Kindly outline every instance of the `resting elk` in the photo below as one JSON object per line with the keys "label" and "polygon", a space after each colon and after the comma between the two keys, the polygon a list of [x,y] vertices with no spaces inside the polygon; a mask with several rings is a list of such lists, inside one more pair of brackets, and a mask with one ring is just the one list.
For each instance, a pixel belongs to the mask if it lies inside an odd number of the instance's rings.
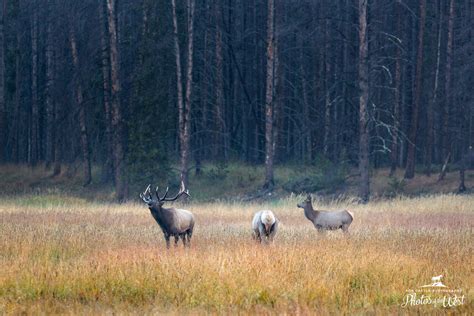
{"label": "resting elk", "polygon": [[175,237],[175,246],[178,245],[179,238],[181,238],[184,246],[190,246],[190,243],[193,231],[195,221],[192,213],[186,210],[174,208],[164,208],[163,206],[165,202],[177,200],[180,196],[185,195],[190,196],[188,190],[186,190],[183,182],[181,182],[180,190],[174,198],[167,198],[169,188],[167,188],[164,196],[160,198],[158,192],[158,186],[155,190],[156,198],[153,198],[149,184],[144,192],[140,194],[140,198],[147,204],[153,217],[160,227],[162,229],[166,243],[168,250],[170,246],[170,237]]}

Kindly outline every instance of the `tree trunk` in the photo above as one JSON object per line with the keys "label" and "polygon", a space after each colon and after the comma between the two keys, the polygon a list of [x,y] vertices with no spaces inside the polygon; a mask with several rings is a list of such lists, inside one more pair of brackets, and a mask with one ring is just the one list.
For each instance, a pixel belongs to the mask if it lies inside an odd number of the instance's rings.
{"label": "tree trunk", "polygon": [[447,168],[451,155],[451,151],[450,153],[449,151],[445,159],[440,173],[438,178],[438,182],[443,181],[446,175],[447,169]]}
{"label": "tree trunk", "polygon": [[32,49],[31,54],[32,62],[31,66],[32,71],[31,76],[31,124],[29,154],[29,162],[31,166],[35,166],[37,164],[39,157],[39,116],[38,93],[38,85],[37,83],[38,69],[38,20],[37,14],[35,11],[33,14],[31,29],[31,39]]}
{"label": "tree trunk", "polygon": [[[352,43],[350,46],[347,40],[343,44],[343,60],[342,65],[343,69],[342,74],[342,98],[343,96],[341,114],[342,121],[338,124],[342,126],[341,137],[341,153],[343,153],[342,159],[347,159],[349,154],[349,140],[352,133],[349,128],[351,117],[349,114],[352,107],[352,101],[348,102],[351,97],[349,83],[352,79],[351,74],[352,71],[350,61],[350,50],[352,50]],[[352,12],[346,9],[352,1],[350,0],[345,0],[342,6],[344,20],[342,24],[343,32],[345,38],[349,38],[350,34],[352,34],[352,26],[344,22],[345,21],[350,21]]]}
{"label": "tree trunk", "polygon": [[[273,101],[273,137],[272,150],[273,160],[275,161],[277,154],[277,145],[281,123],[281,110],[283,106],[282,102],[283,98],[283,81],[284,79],[282,74],[284,70],[280,61],[280,57],[278,49],[279,45],[277,39],[274,34],[274,64],[273,68],[274,74],[274,79],[273,88],[274,92]],[[274,28],[275,31],[275,25]]]}
{"label": "tree trunk", "polygon": [[[53,102],[53,120],[54,124],[53,131],[53,146],[54,150],[53,157],[53,169],[52,178],[61,174],[61,164],[63,161],[64,151],[63,146],[64,130],[64,123],[63,125],[64,116],[63,109],[64,105],[59,102]],[[53,46],[53,53],[54,59],[52,71],[54,77],[58,72],[58,64],[60,64],[60,58],[58,53],[58,49]],[[55,85],[58,84],[58,81],[54,81]]]}
{"label": "tree trunk", "polygon": [[264,189],[271,189],[274,184],[274,172],[273,168],[274,158],[274,133],[273,129],[274,125],[273,119],[274,95],[274,52],[275,48],[274,37],[274,0],[268,0],[267,33],[267,54],[266,77],[266,89],[265,112],[265,139],[266,143],[265,150],[265,178]]}
{"label": "tree trunk", "polygon": [[209,42],[209,31],[210,27],[209,20],[212,14],[209,14],[211,5],[213,5],[213,1],[209,1],[205,0],[202,7],[206,9],[203,15],[203,20],[205,24],[205,28],[203,42],[203,59],[202,70],[199,76],[199,106],[197,107],[194,131],[195,129],[195,147],[194,151],[195,171],[195,176],[202,176],[202,160],[206,158],[206,153],[205,146],[207,137],[208,111],[208,98],[209,82],[210,78],[208,74]]}
{"label": "tree trunk", "polygon": [[62,108],[59,103],[56,103],[54,109],[54,120],[55,124],[54,131],[54,158],[53,177],[57,176],[61,174],[61,165],[63,157],[63,150],[62,146],[63,142],[63,135],[62,130],[60,125],[62,124],[61,119],[63,115]]}
{"label": "tree trunk", "polygon": [[[225,74],[225,78],[226,85],[224,85],[224,97],[227,102],[223,104],[222,119],[224,133],[222,138],[223,140],[223,148],[224,160],[227,160],[228,140],[228,132],[232,131],[233,127],[232,110],[235,109],[235,81],[234,70],[235,66],[232,57],[232,52],[229,48],[233,43],[234,34],[235,6],[236,1],[231,0],[227,0],[226,10],[227,8],[227,19],[225,23],[226,29],[226,45],[227,61],[224,74]],[[226,103],[228,107],[224,107]]]}
{"label": "tree trunk", "polygon": [[[393,121],[393,126],[391,150],[391,163],[390,176],[393,176],[395,172],[398,165],[398,143],[400,132],[400,114],[401,106],[400,102],[401,74],[402,71],[401,66],[401,47],[402,43],[397,43],[396,55],[395,74],[395,83]],[[398,8],[396,9],[397,15],[397,36],[400,36],[401,32],[401,21],[402,17],[401,6],[397,1],[394,5]]]}
{"label": "tree trunk", "polygon": [[459,182],[458,193],[462,193],[466,191],[465,180],[465,170],[474,163],[474,151],[472,147],[468,147],[467,153],[462,152],[460,164],[460,170],[459,177],[460,175]]}
{"label": "tree trunk", "polygon": [[[301,80],[303,107],[302,111],[303,135],[302,154],[303,162],[307,163],[311,161],[311,139],[310,116],[310,107],[308,97],[308,91],[305,73],[304,66],[304,61],[303,48],[300,51],[300,66],[299,68]],[[303,45],[303,41],[300,42],[301,48]],[[285,83],[279,83],[283,86]],[[283,72],[284,70],[280,71]]]}
{"label": "tree trunk", "polygon": [[4,18],[6,15],[6,0],[0,2],[0,59],[0,163],[5,161],[5,148],[7,137],[7,128],[6,113],[5,90],[5,63],[4,58],[5,54],[4,31]]}
{"label": "tree trunk", "polygon": [[323,148],[323,152],[326,158],[329,158],[329,151],[331,120],[331,86],[331,63],[330,54],[331,48],[330,41],[331,41],[329,32],[330,30],[330,24],[329,19],[326,19],[325,26],[325,49],[324,58],[325,90],[325,101],[324,124],[324,131]]}
{"label": "tree trunk", "polygon": [[427,176],[431,176],[432,168],[433,147],[434,129],[434,119],[435,107],[437,103],[438,89],[438,83],[440,63],[440,49],[441,45],[442,23],[442,14],[441,5],[439,2],[439,13],[438,32],[436,58],[436,65],[434,83],[432,98],[427,104],[427,128],[426,161],[426,172]]}
{"label": "tree trunk", "polygon": [[[54,62],[53,47],[52,18],[48,16],[47,25],[46,44],[46,85],[45,89],[46,99],[46,118],[45,135],[46,140],[45,149],[46,153],[45,156],[46,168],[49,168],[53,161],[55,152],[54,147],[54,124],[55,126],[54,117],[53,89],[54,83]],[[48,1],[48,15],[50,15],[51,11],[52,1]]]}
{"label": "tree trunk", "polygon": [[225,139],[225,119],[223,115],[224,105],[224,92],[223,85],[224,81],[223,76],[223,63],[222,40],[222,13],[220,1],[218,0],[215,4],[215,13],[216,31],[215,38],[216,52],[215,50],[216,58],[216,92],[215,115],[216,128],[214,145],[216,149],[214,156],[214,158],[227,160],[225,144],[224,137]]}
{"label": "tree trunk", "polygon": [[193,63],[194,25],[193,27],[194,22],[195,0],[187,0],[187,12],[188,16],[187,25],[187,60],[186,83],[184,118],[181,153],[181,177],[186,186],[188,183],[188,176],[189,172],[188,169],[190,150],[190,145],[191,113],[192,102],[193,70]]}
{"label": "tree trunk", "polygon": [[115,10],[116,2],[115,0],[107,0],[107,15],[109,35],[110,53],[110,61],[111,91],[110,99],[111,109],[111,129],[113,133],[112,138],[112,143],[113,161],[115,186],[117,199],[122,202],[126,197],[127,193],[127,184],[124,172],[125,167],[124,164],[123,131],[122,111],[120,101],[120,91],[121,87],[119,74],[118,35],[116,23],[116,14]]}
{"label": "tree trunk", "polygon": [[419,6],[420,13],[418,33],[418,42],[417,57],[414,90],[415,95],[412,109],[412,113],[409,136],[409,140],[407,156],[407,163],[404,177],[407,179],[413,178],[415,173],[416,153],[416,148],[418,128],[418,120],[420,109],[420,102],[422,90],[422,77],[423,55],[423,42],[426,14],[426,0],[420,0],[420,8]]}
{"label": "tree trunk", "polygon": [[[14,102],[15,106],[13,123],[11,136],[10,138],[12,146],[11,155],[12,161],[19,164],[20,158],[20,152],[19,148],[20,138],[20,130],[18,126],[20,125],[21,106],[20,95],[20,85],[21,81],[20,78],[21,74],[20,57],[20,33],[17,29],[16,40],[15,67],[15,98]],[[17,28],[19,28],[20,23],[18,18],[17,24]]]}
{"label": "tree trunk", "polygon": [[83,98],[83,93],[81,81],[80,76],[80,67],[78,57],[77,44],[74,32],[71,25],[69,34],[70,38],[71,51],[75,74],[74,75],[75,79],[76,91],[76,99],[78,107],[79,118],[80,136],[81,150],[83,158],[84,187],[90,184],[92,180],[91,173],[91,163],[89,143],[88,134],[86,124],[86,112],[84,103]]}
{"label": "tree trunk", "polygon": [[459,174],[460,178],[459,179],[459,183],[458,192],[461,193],[462,193],[466,191],[465,180],[466,159],[468,159],[464,157],[461,157],[460,168]]}
{"label": "tree trunk", "polygon": [[[260,80],[261,72],[257,72],[253,77],[252,84],[254,94],[255,102],[251,103],[253,115],[253,119],[252,123],[254,126],[253,137],[252,141],[254,146],[253,147],[253,162],[255,163],[260,162],[261,156],[261,135],[265,132],[259,133],[262,129],[260,122],[260,108],[261,96],[260,91],[261,93],[262,80]],[[261,69],[262,65],[262,58],[260,58],[260,53],[258,48],[260,40],[258,30],[259,32],[259,22],[260,20],[258,14],[259,10],[257,2],[259,1],[255,0],[253,2],[253,19],[254,29],[255,35],[253,39],[253,48],[254,46],[253,54],[253,58],[255,61],[256,69]]]}
{"label": "tree trunk", "polygon": [[61,117],[61,113],[60,108],[58,104],[56,104],[55,109],[55,118],[56,126],[54,136],[54,160],[53,177],[61,174],[62,150],[62,136],[58,127],[59,119]]}
{"label": "tree trunk", "polygon": [[450,0],[449,5],[448,27],[447,42],[446,55],[445,78],[445,97],[443,111],[443,136],[442,141],[443,151],[443,157],[446,157],[451,151],[450,130],[449,126],[450,116],[450,111],[452,104],[452,94],[451,90],[452,72],[453,48],[453,38],[454,36],[453,31],[454,17],[455,13],[454,8],[454,4],[455,0]]}
{"label": "tree trunk", "polygon": [[367,13],[367,0],[359,0],[359,61],[358,78],[360,91],[359,104],[359,169],[361,180],[359,196],[363,202],[367,202],[369,199],[370,190],[369,177],[369,122],[368,111],[369,85],[368,46]]}
{"label": "tree trunk", "polygon": [[103,171],[102,172],[102,180],[104,183],[108,182],[114,175],[113,156],[113,143],[111,127],[111,116],[110,93],[110,69],[109,56],[110,56],[106,34],[107,30],[104,15],[104,5],[103,0],[99,0],[99,8],[98,6],[99,14],[100,30],[101,52],[102,84],[103,97],[105,120],[105,128],[106,150],[107,155]]}
{"label": "tree trunk", "polygon": [[183,102],[181,63],[181,58],[178,31],[178,23],[176,11],[176,0],[171,0],[172,5],[174,42],[175,46],[176,69],[177,81],[178,106],[179,118],[179,132],[180,154],[180,172],[181,182],[182,180],[187,187],[188,181],[188,168],[190,149],[190,116],[191,104],[192,82],[193,58],[193,31],[194,9],[195,4],[193,0],[187,0],[187,27],[187,60],[185,101]]}
{"label": "tree trunk", "polygon": [[[184,109],[183,92],[182,73],[181,58],[179,38],[178,31],[178,23],[176,11],[176,0],[171,0],[172,8],[173,23],[174,47],[175,51],[176,73],[177,97],[178,110],[179,128],[178,134],[180,146],[183,146],[181,142],[182,138],[184,122]],[[181,154],[182,148],[180,148],[180,156]]]}

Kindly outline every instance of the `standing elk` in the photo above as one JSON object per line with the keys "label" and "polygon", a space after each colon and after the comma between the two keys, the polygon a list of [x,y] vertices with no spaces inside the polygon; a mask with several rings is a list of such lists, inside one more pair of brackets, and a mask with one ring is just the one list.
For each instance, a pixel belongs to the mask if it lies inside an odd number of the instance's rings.
{"label": "standing elk", "polygon": [[188,190],[186,190],[183,182],[181,182],[180,190],[174,198],[167,198],[169,188],[167,188],[164,196],[160,199],[158,192],[158,186],[155,191],[156,199],[152,196],[149,184],[144,192],[140,194],[140,198],[147,204],[153,217],[160,227],[162,229],[166,243],[168,250],[170,246],[170,238],[172,235],[175,239],[175,246],[177,246],[180,236],[184,246],[190,246],[190,243],[193,231],[195,221],[192,213],[186,210],[174,208],[164,208],[163,204],[168,201],[174,201],[184,194],[185,195],[190,196]]}
{"label": "standing elk", "polygon": [[346,210],[331,212],[314,210],[312,204],[311,197],[312,196],[308,195],[306,200],[302,203],[298,203],[297,206],[304,209],[304,213],[307,219],[310,220],[318,231],[321,232],[328,230],[333,230],[342,229],[343,232],[347,233],[349,227],[353,220],[353,214]]}
{"label": "standing elk", "polygon": [[266,243],[273,242],[274,237],[277,233],[279,221],[275,216],[272,211],[268,210],[261,210],[256,213],[253,218],[252,224],[253,234],[253,238],[261,243],[263,241]]}

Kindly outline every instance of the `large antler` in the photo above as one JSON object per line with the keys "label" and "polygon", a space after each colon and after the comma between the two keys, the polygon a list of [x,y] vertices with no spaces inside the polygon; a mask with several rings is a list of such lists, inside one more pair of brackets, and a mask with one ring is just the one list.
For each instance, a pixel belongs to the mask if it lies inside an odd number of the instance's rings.
{"label": "large antler", "polygon": [[166,197],[168,193],[168,187],[165,194],[161,199],[157,196],[160,200],[161,201],[174,201],[180,197],[180,196],[184,194],[188,196],[190,196],[189,191],[186,189],[183,181],[181,181],[180,189],[176,196],[172,198],[166,198]]}
{"label": "large antler", "polygon": [[159,196],[158,190],[159,192],[159,187],[157,186],[155,190],[155,194],[156,196],[159,201],[163,201],[166,197],[169,191],[169,187],[167,187],[164,195],[161,199]]}
{"label": "large antler", "polygon": [[[149,184],[145,191],[142,193],[140,193],[140,198],[146,203],[150,203],[152,201],[151,192],[150,194],[150,189],[151,185]],[[148,193],[148,197],[147,195]]]}

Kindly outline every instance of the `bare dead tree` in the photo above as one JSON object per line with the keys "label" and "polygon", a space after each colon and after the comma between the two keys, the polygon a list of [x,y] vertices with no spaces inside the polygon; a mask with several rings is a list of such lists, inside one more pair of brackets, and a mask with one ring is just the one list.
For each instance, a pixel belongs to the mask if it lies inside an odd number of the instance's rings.
{"label": "bare dead tree", "polygon": [[114,171],[113,160],[112,158],[114,155],[112,147],[113,141],[111,126],[110,82],[110,60],[109,62],[110,55],[108,42],[106,33],[107,31],[104,14],[104,0],[99,0],[98,11],[99,15],[100,31],[101,57],[102,79],[102,86],[104,110],[105,122],[106,149],[107,153],[107,158],[102,177],[104,181],[108,180],[109,176],[113,176]]}
{"label": "bare dead tree", "polygon": [[433,90],[431,99],[427,104],[427,133],[426,156],[426,172],[427,176],[431,176],[432,169],[433,149],[434,125],[434,119],[435,107],[437,103],[438,95],[439,78],[440,66],[442,26],[442,7],[439,0],[438,6],[439,6],[438,15],[439,13],[438,28],[437,40],[436,59],[436,64],[434,82]]}
{"label": "bare dead tree", "polygon": [[181,179],[187,186],[188,182],[188,169],[190,150],[190,119],[192,96],[193,62],[193,47],[194,37],[193,33],[194,29],[194,14],[195,4],[194,0],[187,0],[187,54],[186,77],[186,82],[185,99],[183,102],[183,87],[181,69],[181,57],[179,40],[178,23],[176,8],[176,0],[171,0],[172,5],[173,23],[174,42],[175,50],[178,103],[179,121],[180,164]]}
{"label": "bare dead tree", "polygon": [[72,26],[70,26],[69,33],[69,38],[72,58],[74,66],[75,76],[75,85],[76,89],[75,93],[79,116],[80,139],[83,162],[84,186],[86,186],[90,184],[92,180],[91,171],[91,161],[89,143],[89,138],[86,123],[86,113],[84,101],[83,96],[83,90],[80,75],[80,67],[78,55],[77,43],[74,31]]}
{"label": "bare dead tree", "polygon": [[115,185],[117,198],[120,202],[126,198],[127,185],[124,170],[124,150],[122,141],[123,135],[123,128],[122,113],[120,101],[120,91],[121,87],[120,83],[119,68],[118,36],[116,22],[116,0],[107,0],[107,11],[110,51],[110,62],[111,84],[111,127],[113,131],[112,140],[113,161]]}
{"label": "bare dead tree", "polygon": [[370,192],[369,175],[369,119],[368,110],[369,88],[368,82],[369,78],[368,53],[368,41],[367,14],[368,0],[359,0],[358,6],[359,10],[359,62],[358,77],[360,93],[359,100],[359,170],[361,178],[360,189],[359,195],[362,201],[368,201]]}
{"label": "bare dead tree", "polygon": [[268,0],[267,8],[268,12],[267,19],[267,43],[266,88],[265,111],[265,177],[264,188],[269,189],[273,187],[274,183],[274,120],[274,65],[275,67],[274,61],[275,41],[274,18],[274,0]]}
{"label": "bare dead tree", "polygon": [[187,58],[185,102],[184,112],[182,113],[183,117],[182,123],[181,146],[181,179],[187,186],[188,182],[189,169],[188,168],[190,152],[191,115],[192,99],[193,77],[193,65],[194,43],[194,22],[195,0],[187,0]]}
{"label": "bare dead tree", "polygon": [[224,111],[224,92],[223,53],[223,33],[222,35],[223,21],[221,3],[222,1],[215,1],[215,39],[216,79],[216,92],[215,111],[214,109],[216,129],[215,138],[216,147],[215,156],[218,157],[223,157],[225,162],[227,159],[227,149],[225,145],[225,119],[223,115]]}

